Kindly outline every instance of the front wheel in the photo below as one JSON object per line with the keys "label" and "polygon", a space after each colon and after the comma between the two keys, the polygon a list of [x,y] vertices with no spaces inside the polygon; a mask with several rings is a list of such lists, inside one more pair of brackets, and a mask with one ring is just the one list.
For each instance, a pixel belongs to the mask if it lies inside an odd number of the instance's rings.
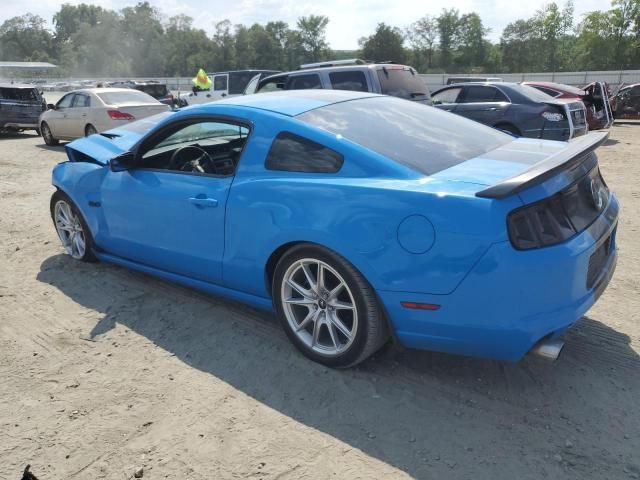
{"label": "front wheel", "polygon": [[86,224],[80,213],[68,196],[58,190],[52,197],[50,206],[52,219],[58,235],[66,253],[77,260],[88,262],[96,260],[92,250],[93,246],[93,240]]}
{"label": "front wheel", "polygon": [[374,353],[384,344],[388,337],[382,311],[379,307],[375,293],[364,277],[344,258],[323,248],[309,245],[300,245],[288,251],[279,261],[275,270],[272,289],[275,308],[288,337],[304,355],[315,361],[331,367],[344,368],[358,364]]}
{"label": "front wheel", "polygon": [[41,133],[46,145],[51,146],[53,146],[58,145],[59,141],[58,139],[54,138],[49,126],[45,121],[41,125]]}

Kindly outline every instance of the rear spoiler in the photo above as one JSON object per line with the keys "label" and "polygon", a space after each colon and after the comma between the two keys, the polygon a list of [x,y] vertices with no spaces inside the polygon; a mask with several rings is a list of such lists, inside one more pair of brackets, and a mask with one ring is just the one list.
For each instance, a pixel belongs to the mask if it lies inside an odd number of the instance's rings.
{"label": "rear spoiler", "polygon": [[584,161],[588,154],[604,143],[609,138],[609,132],[594,132],[571,140],[565,148],[533,166],[524,172],[481,191],[476,193],[477,197],[497,199],[501,199],[520,192],[535,184],[539,184],[552,177],[561,171],[572,169]]}

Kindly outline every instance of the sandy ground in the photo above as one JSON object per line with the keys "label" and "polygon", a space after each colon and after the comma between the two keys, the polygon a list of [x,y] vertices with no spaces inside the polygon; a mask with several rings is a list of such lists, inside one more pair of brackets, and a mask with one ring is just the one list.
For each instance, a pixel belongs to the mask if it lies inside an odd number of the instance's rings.
{"label": "sandy ground", "polygon": [[62,148],[46,148],[40,138],[27,134],[0,140],[0,480],[17,480],[28,462],[39,479],[128,479],[142,466],[145,479],[194,479],[243,478],[268,479],[392,478],[451,479],[640,479],[640,240],[640,125],[615,125],[609,142],[599,152],[606,182],[618,193],[623,208],[619,233],[620,259],[614,280],[597,305],[571,330],[563,356],[553,365],[531,357],[515,365],[432,353],[392,349],[350,371],[333,371],[306,360],[294,350],[272,316],[106,264],[82,264],[63,254],[49,217],[50,171],[65,155]]}

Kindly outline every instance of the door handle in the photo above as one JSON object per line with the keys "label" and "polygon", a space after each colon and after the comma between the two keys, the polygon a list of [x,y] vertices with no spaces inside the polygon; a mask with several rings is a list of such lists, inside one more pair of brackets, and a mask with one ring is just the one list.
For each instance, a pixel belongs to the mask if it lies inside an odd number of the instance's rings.
{"label": "door handle", "polygon": [[215,199],[203,197],[189,197],[189,202],[199,208],[212,208],[217,207],[218,201]]}

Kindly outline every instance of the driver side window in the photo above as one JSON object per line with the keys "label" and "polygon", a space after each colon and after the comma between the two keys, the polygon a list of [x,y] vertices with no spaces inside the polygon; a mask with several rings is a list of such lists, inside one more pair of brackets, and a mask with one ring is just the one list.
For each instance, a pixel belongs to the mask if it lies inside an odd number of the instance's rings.
{"label": "driver side window", "polygon": [[150,145],[145,148],[141,158],[141,168],[157,170],[168,170],[174,172],[226,176],[234,174],[250,130],[244,125],[223,121],[199,121],[180,124],[171,129]]}
{"label": "driver side window", "polygon": [[59,101],[56,106],[58,109],[63,108],[70,108],[72,104],[73,99],[75,96],[75,94],[67,94],[61,99]]}

